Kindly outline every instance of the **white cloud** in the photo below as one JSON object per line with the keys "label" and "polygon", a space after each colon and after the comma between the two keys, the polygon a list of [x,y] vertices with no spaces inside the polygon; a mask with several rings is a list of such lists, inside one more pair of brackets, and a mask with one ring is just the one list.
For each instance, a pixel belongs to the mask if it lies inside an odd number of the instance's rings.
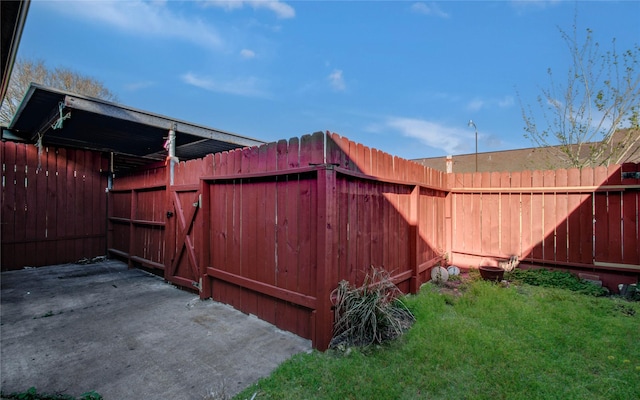
{"label": "white cloud", "polygon": [[386,127],[397,131],[407,137],[416,138],[428,146],[445,151],[448,154],[460,154],[470,151],[469,143],[473,133],[463,127],[451,127],[435,122],[418,119],[399,117],[388,117],[385,122]]}
{"label": "white cloud", "polygon": [[240,52],[241,57],[246,59],[250,59],[255,58],[256,55],[254,51],[247,49],[242,49]]}
{"label": "white cloud", "polygon": [[327,77],[332,87],[335,91],[343,91],[346,89],[346,85],[344,79],[342,70],[334,69],[332,73]]}
{"label": "white cloud", "polygon": [[502,98],[489,98],[485,99],[481,98],[475,98],[468,103],[466,109],[472,112],[476,112],[485,109],[498,107],[501,108],[510,108],[515,104],[514,99],[512,96],[507,95]]}
{"label": "white cloud", "polygon": [[512,7],[516,9],[520,13],[530,10],[543,10],[550,6],[555,6],[559,4],[562,0],[512,0],[511,3]]}
{"label": "white cloud", "polygon": [[224,93],[249,97],[270,97],[267,91],[263,89],[264,83],[255,77],[237,78],[230,80],[215,80],[209,77],[200,76],[191,72],[187,72],[181,76],[182,81],[190,85],[213,92]]}
{"label": "white cloud", "polygon": [[478,98],[476,98],[469,102],[467,106],[467,109],[471,111],[478,111],[485,107],[486,103],[485,101]]}
{"label": "white cloud", "polygon": [[505,96],[505,97],[499,100],[498,101],[498,106],[501,108],[508,108],[514,105],[515,103],[513,96]]}
{"label": "white cloud", "polygon": [[229,11],[240,9],[247,5],[255,9],[266,9],[275,13],[278,18],[282,19],[286,19],[295,17],[295,9],[286,3],[279,1],[257,0],[250,0],[246,1],[240,0],[205,0],[206,5],[208,5],[222,8]]}
{"label": "white cloud", "polygon": [[165,2],[119,1],[103,1],[87,3],[79,2],[55,1],[53,2],[44,2],[47,6],[52,7],[58,12],[66,14],[80,20],[100,23],[130,34],[181,39],[202,46],[213,48],[219,48],[224,44],[222,39],[214,28],[201,19],[195,18],[186,18],[171,11]]}
{"label": "white cloud", "polygon": [[426,15],[430,15],[442,18],[448,18],[451,16],[441,9],[437,3],[433,2],[427,3],[421,2],[417,2],[411,5],[411,10],[414,12]]}

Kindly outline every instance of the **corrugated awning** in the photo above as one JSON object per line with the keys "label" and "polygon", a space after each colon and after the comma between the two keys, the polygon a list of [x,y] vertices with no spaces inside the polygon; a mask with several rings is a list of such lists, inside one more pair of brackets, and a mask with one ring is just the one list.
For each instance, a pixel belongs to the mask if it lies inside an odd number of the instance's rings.
{"label": "corrugated awning", "polygon": [[28,142],[37,143],[40,138],[43,145],[80,148],[115,153],[119,158],[138,165],[166,159],[167,152],[164,147],[169,131],[173,128],[176,133],[176,155],[181,161],[203,157],[207,154],[260,145],[265,142],[231,133],[201,126],[98,99],[46,87],[32,83],[9,127],[11,133]]}

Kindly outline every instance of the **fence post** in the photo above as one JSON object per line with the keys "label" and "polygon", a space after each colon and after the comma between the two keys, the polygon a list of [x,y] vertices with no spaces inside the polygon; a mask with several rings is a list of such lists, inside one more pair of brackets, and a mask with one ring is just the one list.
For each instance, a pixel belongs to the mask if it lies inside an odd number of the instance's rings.
{"label": "fence post", "polygon": [[337,266],[336,252],[338,236],[334,233],[337,228],[337,209],[336,172],[332,165],[326,165],[325,168],[319,170],[317,175],[318,197],[318,230],[317,253],[319,257],[317,268],[315,321],[311,322],[315,329],[313,333],[313,346],[317,349],[322,351],[328,348],[332,336],[333,324],[333,314],[330,296],[335,281]]}
{"label": "fence post", "polygon": [[412,274],[410,282],[410,293],[414,294],[418,292],[421,283],[419,275],[419,249],[418,247],[420,234],[419,229],[419,221],[420,215],[419,211],[420,189],[419,185],[415,185],[410,195],[409,222],[409,265],[412,271]]}
{"label": "fence post", "polygon": [[200,273],[200,299],[206,299],[212,297],[211,284],[211,280],[207,274],[207,268],[210,264],[211,256],[211,234],[210,229],[211,213],[210,186],[204,179],[200,179],[199,184],[199,190],[201,194],[201,204],[200,204],[202,216],[202,228],[199,235],[200,237],[198,241],[201,247],[199,263],[201,268]]}

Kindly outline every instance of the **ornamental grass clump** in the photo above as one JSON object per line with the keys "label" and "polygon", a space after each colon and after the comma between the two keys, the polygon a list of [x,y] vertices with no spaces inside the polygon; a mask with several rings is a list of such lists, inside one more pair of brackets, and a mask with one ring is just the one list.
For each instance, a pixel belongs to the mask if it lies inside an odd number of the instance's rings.
{"label": "ornamental grass clump", "polygon": [[340,282],[332,294],[333,303],[335,307],[334,335],[330,344],[331,348],[354,346],[362,347],[385,342],[397,338],[405,331],[409,329],[415,320],[414,316],[400,299],[403,294],[391,280],[390,274],[382,268],[372,267],[370,272],[366,275],[363,284],[357,288],[344,280]]}

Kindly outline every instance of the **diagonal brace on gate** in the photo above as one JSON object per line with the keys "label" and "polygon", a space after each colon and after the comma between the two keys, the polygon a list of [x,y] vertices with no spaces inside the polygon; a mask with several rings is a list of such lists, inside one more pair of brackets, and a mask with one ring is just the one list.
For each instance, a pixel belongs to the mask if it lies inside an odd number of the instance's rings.
{"label": "diagonal brace on gate", "polygon": [[186,250],[189,266],[193,274],[196,278],[200,276],[198,265],[197,257],[191,235],[193,224],[197,215],[197,211],[200,205],[199,202],[200,193],[196,192],[192,207],[187,204],[186,210],[181,201],[177,192],[173,192],[173,200],[177,216],[179,233],[177,238],[175,258],[173,260],[171,266],[171,271],[172,275],[176,271],[184,250]]}

